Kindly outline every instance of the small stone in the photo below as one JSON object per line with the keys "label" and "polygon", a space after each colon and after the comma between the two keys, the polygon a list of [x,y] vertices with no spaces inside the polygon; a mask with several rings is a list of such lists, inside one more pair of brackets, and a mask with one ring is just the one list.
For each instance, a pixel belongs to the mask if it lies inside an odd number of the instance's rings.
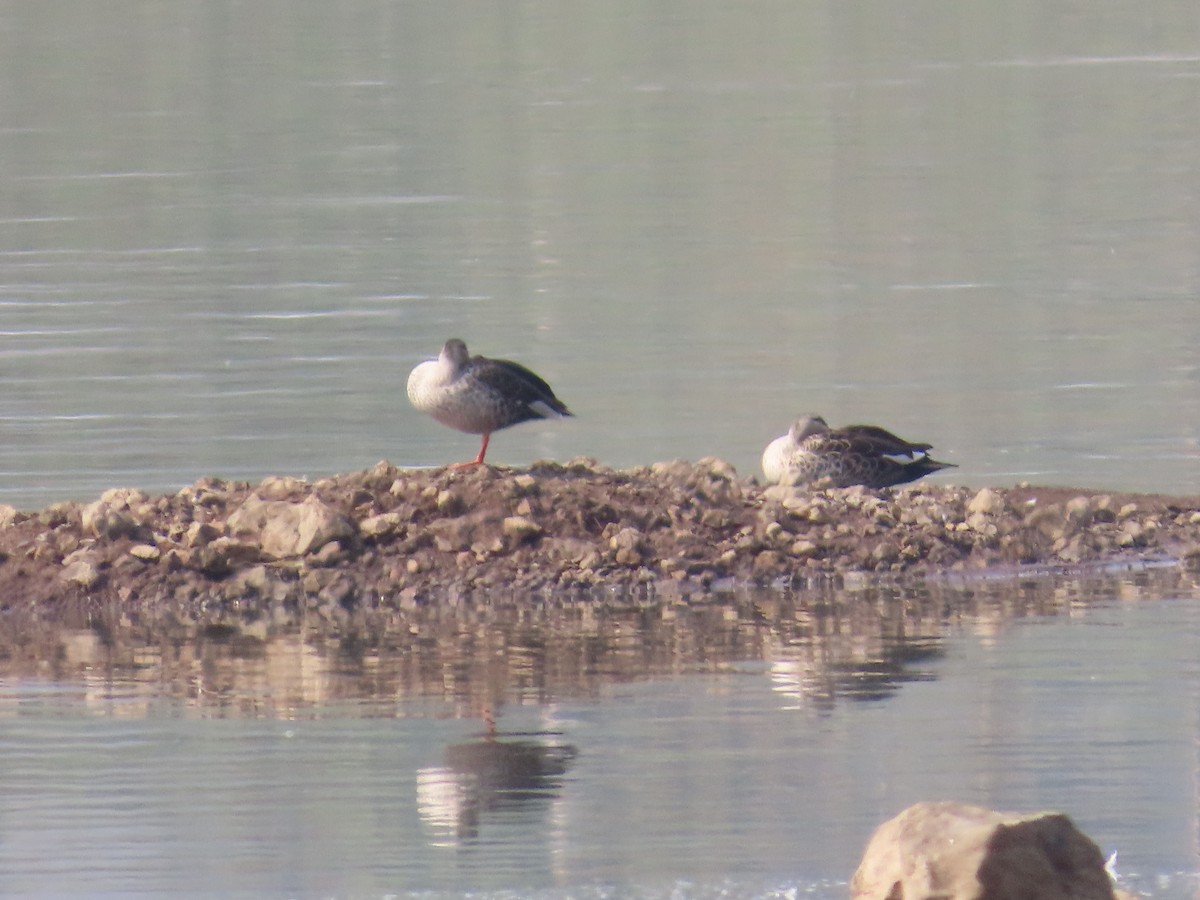
{"label": "small stone", "polygon": [[996,523],[985,513],[978,511],[974,511],[968,516],[965,522],[966,526],[971,530],[988,537],[994,536],[999,532]]}
{"label": "small stone", "polygon": [[68,501],[64,501],[50,506],[38,513],[37,518],[40,523],[50,528],[55,528],[81,516],[81,510],[78,504]]}
{"label": "small stone", "polygon": [[317,593],[321,602],[332,606],[349,604],[354,600],[358,590],[354,579],[345,574],[334,578]]}
{"label": "small stone", "polygon": [[616,550],[625,549],[635,549],[640,547],[642,543],[643,537],[640,531],[635,528],[627,526],[618,530],[610,539],[609,543],[611,548]]}
{"label": "small stone", "polygon": [[804,558],[815,556],[818,552],[819,548],[817,544],[809,540],[800,539],[796,541],[791,545],[790,552],[793,556]]}
{"label": "small stone", "polygon": [[113,540],[123,537],[131,537],[137,534],[140,528],[140,524],[129,507],[130,501],[141,503],[147,499],[143,493],[134,489],[113,489],[104,492],[98,500],[83,507],[81,511],[81,525],[84,532],[99,538]]}
{"label": "small stone", "polygon": [[212,545],[205,545],[193,549],[187,557],[188,566],[192,569],[213,578],[222,578],[231,572],[233,568],[229,558]]}
{"label": "small stone", "polygon": [[445,553],[461,551],[466,545],[461,541],[454,541],[451,536],[446,534],[436,534],[434,537],[434,546],[440,552]]}
{"label": "small stone", "polygon": [[1064,536],[1068,530],[1068,521],[1062,506],[1055,504],[1035,509],[1025,518],[1025,524],[1041,533],[1048,539],[1055,540]]}
{"label": "small stone", "polygon": [[1060,560],[1072,563],[1081,561],[1086,555],[1086,549],[1081,535],[1078,534],[1068,539],[1062,539],[1056,543],[1053,549]]}
{"label": "small stone", "polygon": [[778,551],[770,550],[765,550],[756,555],[753,565],[753,575],[760,577],[767,576],[776,574],[782,567],[784,559],[782,555]]}
{"label": "small stone", "polygon": [[762,495],[766,500],[779,502],[788,508],[789,500],[798,505],[805,501],[808,495],[800,488],[788,485],[771,485],[763,489]]}
{"label": "small stone", "polygon": [[335,564],[343,559],[344,551],[340,541],[333,540],[326,543],[318,550],[310,556],[310,561],[313,566],[330,566]]}
{"label": "small stone", "polygon": [[894,544],[889,541],[882,541],[874,547],[870,555],[870,560],[877,568],[889,565],[897,559],[899,555],[899,548]]}
{"label": "small stone", "polygon": [[615,560],[619,565],[626,566],[637,566],[641,564],[644,558],[641,552],[635,548],[620,548],[615,555]]}
{"label": "small stone", "polygon": [[1003,496],[998,492],[990,488],[983,488],[973,497],[967,507],[967,512],[988,515],[998,515],[1004,512],[1006,505]]}
{"label": "small stone", "polygon": [[464,512],[466,508],[466,504],[461,495],[456,492],[447,489],[443,489],[437,494],[436,501],[436,505],[439,512],[446,516],[454,516],[459,515]]}
{"label": "small stone", "polygon": [[274,581],[265,565],[257,565],[243,571],[237,577],[237,582],[259,594],[265,594]]}
{"label": "small stone", "polygon": [[138,505],[146,503],[149,499],[148,495],[142,490],[135,488],[112,488],[103,492],[100,497],[100,501],[115,506],[121,506],[127,508],[132,508]]}
{"label": "small stone", "polygon": [[502,530],[505,535],[520,542],[534,539],[540,536],[544,530],[538,524],[525,516],[507,516],[502,523]]}
{"label": "small stone", "polygon": [[17,522],[19,518],[19,511],[14,507],[7,504],[0,504],[0,529],[9,527]]}
{"label": "small stone", "polygon": [[195,547],[204,546],[221,536],[221,531],[210,523],[193,522],[188,528],[184,536],[184,544],[188,547]]}
{"label": "small stone", "polygon": [[392,485],[397,478],[399,469],[386,460],[380,460],[371,469],[364,473],[363,484],[374,490],[381,490]]}
{"label": "small stone", "polygon": [[475,523],[467,518],[449,518],[436,520],[430,523],[426,532],[431,535],[435,547],[442,552],[455,552],[466,549],[475,541]]}
{"label": "small stone", "polygon": [[370,538],[378,538],[392,535],[401,530],[405,520],[401,513],[391,512],[369,517],[360,521],[358,528],[361,535]]}
{"label": "small stone", "polygon": [[301,586],[306,593],[311,594],[316,594],[337,574],[333,571],[324,569],[309,569],[303,576],[301,580]]}
{"label": "small stone", "polygon": [[1077,496],[1067,502],[1064,508],[1066,518],[1080,527],[1086,528],[1092,520],[1092,509],[1090,499],[1084,496]]}
{"label": "small stone", "polygon": [[59,575],[60,579],[65,582],[78,584],[85,589],[89,590],[97,586],[102,576],[97,564],[92,558],[78,558],[64,565]]}
{"label": "small stone", "polygon": [[881,504],[872,510],[872,514],[876,525],[883,528],[894,528],[898,523],[897,511],[889,507],[885,504]]}
{"label": "small stone", "polygon": [[657,477],[681,481],[687,479],[692,473],[692,465],[685,460],[676,458],[672,460],[655,462],[650,467],[651,474]]}
{"label": "small stone", "polygon": [[294,494],[305,493],[311,488],[306,480],[290,476],[268,476],[258,486],[255,491],[262,499],[270,501],[281,501],[291,499]]}
{"label": "small stone", "polygon": [[519,495],[525,496],[534,495],[538,492],[538,480],[530,474],[524,473],[513,478],[512,483],[517,490]]}
{"label": "small stone", "polygon": [[1146,531],[1140,523],[1132,519],[1128,519],[1120,524],[1117,542],[1120,547],[1127,548],[1144,546],[1146,542]]}
{"label": "small stone", "polygon": [[204,507],[216,505],[224,499],[226,492],[224,483],[220,479],[210,478],[202,478],[193,484],[180,490],[176,496],[180,500],[189,505]]}
{"label": "small stone", "polygon": [[706,456],[698,460],[696,464],[697,469],[702,469],[708,476],[731,481],[737,478],[736,470],[729,462],[714,456]]}
{"label": "small stone", "polygon": [[814,524],[829,524],[833,519],[828,501],[817,498],[811,499],[804,510],[798,508],[792,510],[793,514]]}
{"label": "small stone", "polygon": [[862,484],[848,486],[840,491],[842,500],[852,507],[861,507],[864,503],[870,499],[874,499],[870,493],[868,488]]}
{"label": "small stone", "polygon": [[157,546],[150,544],[137,544],[130,547],[129,554],[138,559],[148,562],[154,562],[160,559],[162,553]]}
{"label": "small stone", "polygon": [[215,552],[225,557],[239,566],[258,562],[262,556],[260,548],[257,544],[225,536],[220,536],[209,543],[209,547]]}
{"label": "small stone", "polygon": [[627,526],[618,530],[610,539],[609,544],[610,548],[615,551],[615,561],[619,564],[625,566],[638,566],[643,562],[644,558],[642,533],[635,528]]}

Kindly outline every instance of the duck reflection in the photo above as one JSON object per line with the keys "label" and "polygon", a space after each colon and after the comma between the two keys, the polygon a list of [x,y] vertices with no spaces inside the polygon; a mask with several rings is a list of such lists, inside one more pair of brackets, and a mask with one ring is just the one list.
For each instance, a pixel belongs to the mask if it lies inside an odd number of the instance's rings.
{"label": "duck reflection", "polygon": [[876,647],[858,648],[858,655],[851,653],[844,658],[815,657],[803,647],[786,647],[771,661],[768,669],[774,691],[790,699],[789,709],[811,706],[822,712],[832,711],[839,699],[858,701],[876,701],[889,699],[904,683],[936,680],[937,674],[922,665],[944,658],[943,639],[935,636],[888,640]]}
{"label": "duck reflection", "polygon": [[560,734],[549,732],[503,734],[490,730],[482,739],[447,746],[442,766],[419,769],[417,775],[417,801],[420,817],[430,833],[433,844],[454,845],[477,839],[484,821],[541,816],[561,794],[564,776],[578,752],[574,746],[557,742]]}

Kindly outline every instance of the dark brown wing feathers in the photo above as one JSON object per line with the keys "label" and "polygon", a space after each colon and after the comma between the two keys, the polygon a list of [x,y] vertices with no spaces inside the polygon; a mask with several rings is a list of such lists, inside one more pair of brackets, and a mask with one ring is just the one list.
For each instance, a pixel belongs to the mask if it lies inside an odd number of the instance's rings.
{"label": "dark brown wing feathers", "polygon": [[[528,407],[540,401],[559,414],[565,416],[573,415],[563,402],[558,399],[546,381],[521,364],[508,360],[475,356],[469,360],[466,367],[472,376],[510,402]],[[539,418],[540,414],[530,409],[526,418]]]}

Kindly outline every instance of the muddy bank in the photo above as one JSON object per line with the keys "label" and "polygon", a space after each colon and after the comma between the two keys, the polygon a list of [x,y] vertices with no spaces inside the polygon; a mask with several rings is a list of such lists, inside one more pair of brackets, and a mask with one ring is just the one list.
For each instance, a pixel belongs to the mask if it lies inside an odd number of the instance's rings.
{"label": "muddy bank", "polygon": [[5,508],[0,514],[0,609],[83,601],[140,606],[171,601],[211,606],[287,603],[398,606],[476,591],[607,590],[628,589],[693,593],[732,583],[805,585],[854,573],[915,576],[1009,565],[1061,566],[1168,558],[1188,567],[1200,567],[1200,499],[1027,486],[979,490],[924,484],[884,492],[852,488],[817,492],[756,485],[721,460],[673,461],[619,472],[586,460],[535,464],[528,469],[404,470],[383,462],[366,471],[315,481],[276,476],[256,484],[205,479],[172,495],[153,497],[135,489],[113,489],[91,503],[61,503],[32,514]]}

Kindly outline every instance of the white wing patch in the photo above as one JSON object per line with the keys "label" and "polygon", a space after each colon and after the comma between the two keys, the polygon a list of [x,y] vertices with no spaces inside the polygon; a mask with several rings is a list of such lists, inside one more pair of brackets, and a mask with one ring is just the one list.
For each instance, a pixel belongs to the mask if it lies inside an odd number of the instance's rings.
{"label": "white wing patch", "polygon": [[537,400],[528,404],[529,409],[542,418],[560,418],[564,417],[542,400]]}

